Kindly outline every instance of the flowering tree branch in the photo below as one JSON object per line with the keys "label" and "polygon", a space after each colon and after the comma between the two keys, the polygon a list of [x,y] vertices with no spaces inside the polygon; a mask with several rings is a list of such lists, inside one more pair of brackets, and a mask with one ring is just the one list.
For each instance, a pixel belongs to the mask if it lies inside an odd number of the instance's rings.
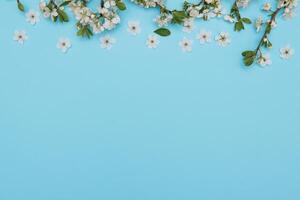
{"label": "flowering tree branch", "polygon": [[160,28],[154,31],[156,33],[161,36],[168,36],[171,32],[165,27],[169,24],[179,24],[184,26],[187,30],[191,29],[193,25],[193,21],[197,18],[202,18],[203,20],[207,20],[214,17],[221,15],[221,4],[220,0],[201,0],[197,3],[190,3],[185,1],[181,10],[169,10],[162,1],[152,0],[134,0],[133,2],[145,8],[159,8],[161,14],[156,18],[156,22]]}
{"label": "flowering tree branch", "polygon": [[[244,8],[248,6],[250,0],[234,0],[228,15],[224,15],[222,12],[221,0],[200,0],[196,3],[190,3],[185,1],[181,9],[168,9],[163,0],[131,0],[132,2],[145,8],[151,8],[158,9],[160,14],[154,19],[159,28],[153,32],[161,36],[169,36],[172,32],[166,27],[170,24],[177,24],[182,25],[184,31],[189,32],[193,29],[193,24],[196,19],[202,19],[206,21],[212,18],[224,16],[224,19],[234,23],[234,31],[240,31],[245,29],[245,24],[252,24],[251,19],[241,16],[240,8]],[[116,27],[120,22],[119,12],[126,10],[126,6],[123,0],[99,0],[98,7],[94,10],[88,7],[89,0],[51,0],[45,1],[41,0],[39,7],[44,17],[50,19],[54,22],[59,22],[63,23],[69,21],[69,17],[64,7],[69,7],[76,18],[77,35],[81,37],[85,37],[89,38],[95,34],[110,30]],[[264,26],[264,32],[255,49],[242,52],[243,61],[246,66],[252,65],[255,61],[260,64],[265,64],[267,60],[266,56],[262,53],[262,48],[271,48],[272,44],[269,39],[272,30],[276,25],[276,18],[280,12],[285,18],[289,18],[294,15],[293,10],[296,6],[298,0],[275,0],[279,3],[274,11],[271,10],[271,3],[266,3],[262,9],[269,12],[270,16],[269,20],[265,22],[260,18],[256,21],[255,26],[258,31]],[[16,0],[18,9],[23,12],[26,10],[21,2],[21,0]],[[227,36],[223,32],[219,39],[225,40]]]}
{"label": "flowering tree branch", "polygon": [[257,25],[259,29],[262,24],[265,24],[265,27],[264,32],[255,50],[249,50],[242,52],[243,60],[243,61],[246,66],[250,66],[256,61],[261,64],[263,64],[267,62],[267,58],[262,52],[262,47],[266,48],[270,48],[272,47],[272,43],[270,41],[269,36],[271,33],[272,29],[276,27],[276,18],[280,12],[284,11],[285,12],[290,12],[290,9],[293,9],[296,5],[295,1],[293,0],[280,0],[277,7],[275,11],[271,11],[270,18],[266,23],[263,23],[260,18],[259,21]]}

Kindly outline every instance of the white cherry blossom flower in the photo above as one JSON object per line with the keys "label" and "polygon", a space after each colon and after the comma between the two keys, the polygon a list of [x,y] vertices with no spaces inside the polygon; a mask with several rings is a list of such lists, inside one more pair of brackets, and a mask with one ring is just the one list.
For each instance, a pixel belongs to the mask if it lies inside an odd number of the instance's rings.
{"label": "white cherry blossom flower", "polygon": [[111,20],[107,19],[105,19],[103,26],[105,29],[110,30],[114,28],[115,26],[115,25]]}
{"label": "white cherry blossom flower", "polygon": [[211,32],[203,30],[199,32],[196,38],[200,41],[200,44],[203,44],[211,42]]}
{"label": "white cherry blossom flower", "polygon": [[114,0],[106,0],[104,4],[105,9],[106,8],[110,8],[116,6],[116,1]]}
{"label": "white cherry blossom flower", "polygon": [[271,3],[267,2],[269,3],[265,3],[263,4],[263,8],[261,8],[265,11],[270,11],[272,7]]}
{"label": "white cherry blossom flower", "polygon": [[95,34],[103,32],[105,30],[104,26],[99,23],[96,23],[92,25],[93,30],[93,34],[94,32]]}
{"label": "white cherry blossom flower", "polygon": [[215,38],[215,39],[219,45],[219,46],[224,47],[228,46],[230,44],[231,40],[229,35],[230,34],[226,32],[222,32],[218,34]]}
{"label": "white cherry blossom flower", "polygon": [[262,67],[264,67],[268,65],[271,65],[272,63],[271,59],[269,54],[262,54],[258,59],[257,63]]}
{"label": "white cherry blossom flower", "polygon": [[131,34],[135,36],[139,34],[141,32],[140,23],[139,21],[130,21],[129,20],[128,25],[127,31]]}
{"label": "white cherry blossom flower", "polygon": [[205,3],[210,4],[214,2],[214,0],[205,0]]}
{"label": "white cherry blossom flower", "polygon": [[14,40],[21,44],[25,44],[24,43],[28,38],[28,37],[25,31],[24,30],[18,31],[18,30],[14,32],[14,35],[13,40]]}
{"label": "white cherry blossom flower", "polygon": [[221,7],[218,7],[214,9],[214,14],[215,12],[217,18],[218,16],[219,18],[223,16],[226,12],[226,10]]}
{"label": "white cherry blossom flower", "polygon": [[229,15],[225,15],[224,18],[224,20],[228,22],[233,23],[235,22],[235,19],[231,16]]}
{"label": "white cherry blossom flower", "polygon": [[156,35],[149,35],[147,40],[146,43],[146,44],[148,47],[149,48],[154,49],[152,48],[157,48],[157,47],[159,43],[159,41]]}
{"label": "white cherry blossom flower", "polygon": [[166,13],[159,15],[154,19],[154,23],[155,21],[159,27],[167,26],[168,24],[169,23],[170,23],[173,17],[172,15],[168,14],[164,14]]}
{"label": "white cherry blossom flower", "polygon": [[199,15],[199,17],[205,19],[203,20],[208,20],[216,16],[216,14],[209,9],[204,9]]}
{"label": "white cherry blossom flower", "polygon": [[250,0],[237,0],[237,6],[240,7],[244,8],[248,7]]}
{"label": "white cherry blossom flower", "polygon": [[183,38],[179,43],[179,45],[182,49],[183,52],[191,52],[192,50],[192,41],[186,38]]}
{"label": "white cherry blossom flower", "polygon": [[120,17],[117,15],[115,15],[112,19],[112,23],[115,25],[120,23],[121,21]]}
{"label": "white cherry blossom flower", "polygon": [[295,17],[296,15],[295,11],[293,10],[295,9],[285,8],[284,11],[283,15],[282,15],[285,20],[291,19]]}
{"label": "white cherry blossom flower", "polygon": [[53,11],[50,12],[50,17],[51,15],[52,20],[54,20],[54,18],[58,16],[57,8],[56,10],[55,8],[51,10]]}
{"label": "white cherry blossom flower", "polygon": [[48,8],[46,2],[45,1],[41,1],[39,4],[39,6],[40,10],[45,18],[46,18],[50,17],[51,13],[50,9]]}
{"label": "white cherry blossom flower", "polygon": [[185,19],[183,23],[183,31],[188,33],[192,32],[192,31],[194,27],[194,20],[192,19]]}
{"label": "white cherry blossom flower", "polygon": [[36,11],[32,10],[30,10],[30,11],[26,13],[26,21],[30,23],[32,25],[34,25],[39,22],[39,15]]}
{"label": "white cherry blossom flower", "polygon": [[105,36],[100,38],[100,42],[101,48],[106,49],[108,50],[112,48],[113,44],[117,43],[116,42],[116,39],[108,35]]}
{"label": "white cherry blossom flower", "polygon": [[298,2],[298,0],[279,0],[278,3],[278,8],[281,8],[287,6],[290,8],[295,8],[297,6]]}
{"label": "white cherry blossom flower", "polygon": [[67,38],[60,38],[57,44],[57,48],[59,49],[64,53],[66,53],[67,52],[70,47],[71,49],[71,41]]}
{"label": "white cherry blossom flower", "polygon": [[196,18],[199,14],[199,10],[195,9],[197,8],[192,7],[189,12],[189,15],[194,18]]}
{"label": "white cherry blossom flower", "polygon": [[259,32],[260,31],[263,24],[263,20],[261,16],[259,16],[256,21],[255,24],[256,31]]}
{"label": "white cherry blossom flower", "polygon": [[290,45],[286,45],[286,46],[280,49],[280,57],[283,59],[290,59],[294,54],[294,49],[291,48]]}

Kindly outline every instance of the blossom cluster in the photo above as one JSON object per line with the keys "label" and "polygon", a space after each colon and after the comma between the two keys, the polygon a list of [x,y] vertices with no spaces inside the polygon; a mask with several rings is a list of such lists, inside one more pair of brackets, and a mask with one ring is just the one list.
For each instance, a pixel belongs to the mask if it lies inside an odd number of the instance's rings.
{"label": "blossom cluster", "polygon": [[[263,4],[262,10],[266,12],[270,18],[265,20],[261,17],[258,18],[255,23],[255,27],[258,33],[264,28],[264,32],[255,50],[247,50],[242,53],[244,64],[248,66],[252,65],[255,61],[261,65],[267,65],[271,64],[268,54],[263,53],[262,48],[272,48],[272,44],[269,37],[273,29],[277,27],[277,23],[276,20],[278,15],[281,14],[284,19],[290,19],[295,16],[295,9],[298,3],[298,0],[277,0],[277,6],[274,8],[272,8],[272,4],[268,2]],[[282,50],[281,53],[283,53],[282,58],[287,58],[295,52],[288,47]]]}
{"label": "blossom cluster", "polygon": [[163,0],[131,0],[135,3],[146,8],[160,8],[160,13],[154,20],[159,27],[164,27],[171,23],[182,24],[186,29],[189,33],[193,27],[193,23],[196,18],[200,18],[204,20],[208,20],[212,18],[219,17],[223,16],[222,8],[220,0],[205,0],[198,2],[200,3],[193,4],[186,1],[184,2],[182,10],[178,11],[179,10],[169,10],[164,4]]}
{"label": "blossom cluster", "polygon": [[[169,36],[172,32],[167,28],[171,24],[177,24],[182,25],[183,31],[189,33],[193,31],[195,20],[200,19],[207,21],[214,18],[221,18],[230,23],[232,23],[235,31],[240,31],[245,29],[245,25],[251,24],[252,20],[241,15],[241,9],[247,8],[251,0],[234,0],[229,13],[226,12],[221,0],[201,0],[197,3],[190,3],[186,1],[183,4],[182,9],[178,10],[169,10],[164,0],[129,0],[134,3],[145,8],[159,9],[159,14],[153,19],[159,28],[153,32],[161,36]],[[43,16],[50,19],[54,22],[69,22],[69,17],[66,8],[68,7],[76,19],[77,35],[83,37],[90,37],[96,34],[111,30],[121,23],[120,12],[127,8],[123,0],[101,0],[97,7],[93,9],[88,6],[89,0],[50,0],[46,1],[42,0],[39,4],[40,11]],[[269,38],[270,33],[277,25],[277,18],[280,13],[284,19],[289,19],[295,17],[295,10],[298,0],[273,0],[277,2],[277,6],[273,8],[271,2],[265,2],[262,6],[261,10],[266,12],[267,20],[260,16],[255,20],[254,25],[257,32],[263,31],[262,37],[257,46],[254,50],[247,50],[242,53],[243,61],[246,66],[250,66],[255,62],[263,66],[271,64],[270,58],[268,54],[263,53],[263,48],[271,48],[272,44]],[[215,39],[221,47],[226,47],[230,42],[230,38],[228,33],[224,31],[216,35]],[[133,35],[138,35],[141,31],[139,21],[130,21],[128,24],[128,31]],[[33,25],[39,21],[39,13],[31,10],[26,13],[27,21]],[[100,38],[102,48],[110,49],[116,40],[108,36]],[[65,38],[61,38],[57,46],[65,53],[71,46],[71,41]],[[185,38],[178,43],[184,51],[188,52],[192,50],[192,41]],[[156,35],[149,35],[146,43],[149,48],[156,48],[159,42]],[[206,31],[202,31],[197,36],[201,43],[205,43],[210,42],[211,33]],[[282,58],[286,59],[294,54],[294,50],[287,46],[280,50]],[[20,31],[15,34],[15,40],[22,43],[28,38],[24,31]],[[16,0],[19,10],[24,11],[25,9],[20,0]]]}
{"label": "blossom cluster", "polygon": [[78,30],[77,33],[78,36],[83,36],[90,37],[94,34],[102,32],[106,30],[111,30],[117,26],[120,22],[119,10],[123,10],[126,8],[124,3],[120,0],[102,0],[99,6],[94,10],[93,10],[87,6],[88,0],[67,0],[63,1],[51,0],[47,3],[42,0],[39,5],[41,11],[44,17],[51,18],[54,22],[58,19],[62,22],[68,22],[68,16],[64,10],[67,5],[74,14],[77,21],[76,25]]}
{"label": "blossom cluster", "polygon": [[84,34],[85,29],[92,28],[92,32],[94,33],[98,33],[102,32],[106,30],[110,30],[116,27],[116,25],[120,23],[120,18],[118,14],[118,9],[116,1],[112,0],[106,0],[98,7],[96,12],[94,12],[83,3],[79,1],[80,2],[71,2],[69,5],[71,9],[75,15],[77,20],[78,20],[77,26],[79,30],[78,33],[79,35]]}

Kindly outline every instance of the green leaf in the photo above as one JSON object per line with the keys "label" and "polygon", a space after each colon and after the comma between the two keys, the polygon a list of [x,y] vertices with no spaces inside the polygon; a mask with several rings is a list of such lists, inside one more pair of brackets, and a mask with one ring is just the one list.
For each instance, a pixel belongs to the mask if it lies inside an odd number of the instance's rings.
{"label": "green leaf", "polygon": [[173,23],[179,23],[179,24],[183,22],[183,21],[186,17],[186,15],[184,11],[176,11],[176,10],[172,12],[173,17],[172,20]]}
{"label": "green leaf", "polygon": [[257,53],[254,51],[247,50],[247,51],[242,52],[242,55],[245,57],[250,57],[255,55]]}
{"label": "green leaf", "polygon": [[56,22],[58,18],[56,15],[54,18],[53,16],[53,21]]}
{"label": "green leaf", "polygon": [[71,0],[67,0],[63,2],[59,5],[59,7],[69,5],[67,4],[71,3]]}
{"label": "green leaf", "polygon": [[249,66],[252,65],[256,58],[256,51],[248,51],[250,50],[242,52],[243,60],[243,61],[245,65],[245,66]]}
{"label": "green leaf", "polygon": [[248,18],[242,18],[242,21],[247,24],[251,24],[252,23],[250,19]]}
{"label": "green leaf", "polygon": [[18,2],[17,7],[18,5],[18,9],[22,12],[26,11],[25,10],[24,5],[20,2]]}
{"label": "green leaf", "polygon": [[69,20],[68,16],[65,11],[64,11],[60,9],[57,10],[59,18],[61,22],[68,22]]}
{"label": "green leaf", "polygon": [[169,30],[165,28],[160,28],[156,30],[153,32],[159,35],[165,37],[170,35],[171,34],[170,30]]}
{"label": "green leaf", "polygon": [[81,28],[77,31],[77,36],[81,36],[82,38],[83,35],[84,30],[83,32],[83,30],[85,29]]}
{"label": "green leaf", "polygon": [[86,34],[89,39],[91,36],[93,36],[93,32],[89,29],[91,28],[86,28]]}
{"label": "green leaf", "polygon": [[89,26],[82,26],[84,27],[79,27],[79,30],[77,32],[77,36],[90,38],[91,37],[93,36],[93,33]]}
{"label": "green leaf", "polygon": [[244,58],[243,63],[244,61],[245,66],[250,66],[254,63],[255,57],[252,57],[248,58]]}
{"label": "green leaf", "polygon": [[239,21],[235,23],[234,30],[236,31],[240,31],[244,29],[244,25],[243,25],[242,21]]}
{"label": "green leaf", "polygon": [[126,6],[123,2],[119,1],[117,1],[116,4],[119,10],[120,9],[122,11],[126,10]]}

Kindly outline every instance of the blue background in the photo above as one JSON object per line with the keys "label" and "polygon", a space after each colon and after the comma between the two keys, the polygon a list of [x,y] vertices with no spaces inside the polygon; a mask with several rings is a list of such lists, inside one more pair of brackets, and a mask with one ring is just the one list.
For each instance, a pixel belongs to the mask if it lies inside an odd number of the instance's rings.
{"label": "blue background", "polygon": [[[127,200],[203,200],[300,200],[300,122],[300,77],[300,68],[299,17],[285,23],[281,19],[271,37],[275,47],[271,50],[273,65],[266,68],[255,66],[249,69],[242,66],[240,52],[255,47],[260,35],[254,33],[252,26],[240,33],[232,32],[232,26],[220,20],[197,23],[196,31],[190,34],[183,33],[180,27],[172,27],[173,36],[162,39],[158,49],[152,50],[146,47],[145,40],[155,27],[152,21],[157,12],[153,10],[145,10],[128,3],[128,11],[122,14],[123,24],[110,34],[118,40],[109,52],[100,48],[99,35],[91,40],[76,38],[73,22],[65,25],[51,23],[43,19],[35,27],[27,23],[23,14],[16,11],[15,1],[0,1],[0,17],[2,21],[0,30],[0,200],[80,200],[84,199]],[[195,39],[192,53],[182,53],[177,43],[184,36],[193,39],[201,27],[210,30],[215,34],[228,29],[232,37],[232,42],[228,48],[219,48],[215,42],[209,45],[201,46]],[[126,32],[126,21],[137,19],[141,21],[142,33],[135,38]],[[71,38],[73,46],[67,54],[62,54],[56,47],[57,40],[61,36]],[[279,59],[279,48],[290,43],[297,53],[290,61]],[[25,29],[30,37],[22,47],[12,40],[14,31]],[[253,17],[258,15],[257,7],[262,4],[255,1],[243,15]],[[38,1],[23,1],[28,6],[37,10]],[[180,6],[180,1],[169,1],[169,5],[175,7]]]}

